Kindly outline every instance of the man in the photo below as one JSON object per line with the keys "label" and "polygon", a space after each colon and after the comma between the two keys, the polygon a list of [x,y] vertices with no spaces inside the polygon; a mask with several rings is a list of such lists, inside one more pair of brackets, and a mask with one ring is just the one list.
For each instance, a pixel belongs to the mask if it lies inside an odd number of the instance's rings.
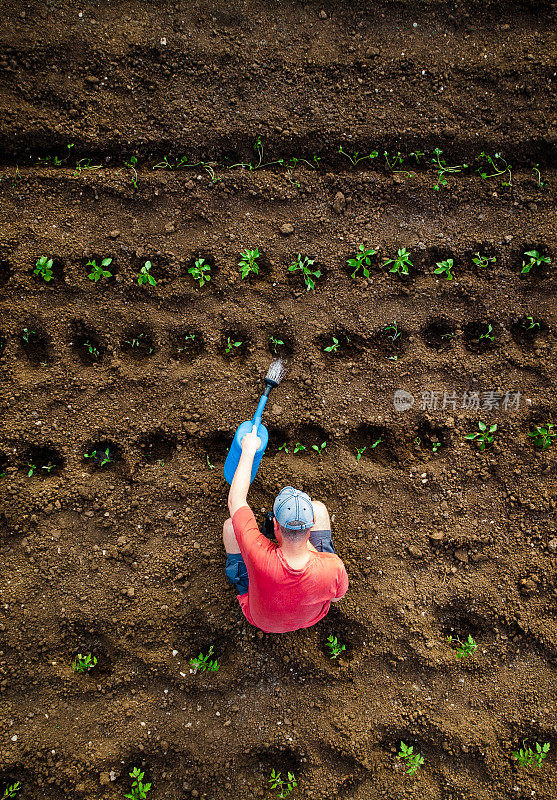
{"label": "man", "polygon": [[255,425],[252,431],[242,438],[242,453],[230,487],[228,505],[231,517],[224,522],[223,541],[227,553],[226,572],[228,578],[238,589],[238,599],[246,619],[253,625],[268,633],[282,633],[312,626],[328,614],[331,601],[336,602],[344,596],[348,587],[348,576],[343,563],[333,550],[329,513],[323,503],[311,501],[308,495],[289,486],[280,492],[274,503],[274,530],[278,545],[272,542],[259,531],[254,515],[247,502],[253,458],[260,444]]}

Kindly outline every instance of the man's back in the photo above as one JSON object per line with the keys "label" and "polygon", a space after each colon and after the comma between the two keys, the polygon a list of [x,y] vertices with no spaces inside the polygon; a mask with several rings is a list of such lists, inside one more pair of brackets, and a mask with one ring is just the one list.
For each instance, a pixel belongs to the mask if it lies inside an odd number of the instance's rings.
{"label": "man's back", "polygon": [[249,579],[249,589],[247,593],[238,597],[242,610],[250,623],[267,632],[279,633],[309,627],[319,621],[328,613],[331,600],[341,598],[348,589],[348,577],[342,561],[335,554],[310,551],[306,565],[300,569],[295,569],[289,565],[281,549],[261,534],[251,508],[246,505],[237,510],[232,519],[235,535],[248,571]]}

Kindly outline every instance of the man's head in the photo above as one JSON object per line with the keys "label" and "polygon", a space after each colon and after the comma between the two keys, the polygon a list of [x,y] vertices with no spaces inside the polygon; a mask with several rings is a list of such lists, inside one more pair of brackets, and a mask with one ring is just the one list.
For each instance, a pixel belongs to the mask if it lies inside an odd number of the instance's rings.
{"label": "man's head", "polygon": [[314,524],[314,512],[310,497],[305,493],[290,486],[286,486],[276,497],[273,508],[274,515],[283,536],[290,541],[298,541],[307,538],[309,531]]}

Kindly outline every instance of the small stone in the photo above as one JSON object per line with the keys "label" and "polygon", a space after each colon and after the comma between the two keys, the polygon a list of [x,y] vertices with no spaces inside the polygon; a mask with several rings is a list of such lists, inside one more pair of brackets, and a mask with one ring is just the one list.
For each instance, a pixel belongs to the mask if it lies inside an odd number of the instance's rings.
{"label": "small stone", "polygon": [[108,772],[101,772],[99,778],[100,784],[102,785],[106,785],[110,784],[111,779],[110,778],[110,773]]}
{"label": "small stone", "polygon": [[272,414],[273,414],[277,416],[281,415],[283,412],[283,408],[279,405],[275,403],[275,404],[272,405],[272,410],[271,408]]}
{"label": "small stone", "polygon": [[169,222],[165,224],[165,232],[167,233],[171,233],[175,231],[175,223],[173,222]]}
{"label": "small stone", "polygon": [[468,554],[465,548],[460,548],[455,551],[454,555],[457,560],[463,563],[468,563]]}
{"label": "small stone", "polygon": [[380,49],[374,46],[371,46],[366,49],[365,53],[366,57],[370,58],[374,58],[380,56]]}
{"label": "small stone", "polygon": [[436,530],[429,533],[429,537],[432,541],[439,542],[443,540],[444,538],[444,532],[440,530]]}
{"label": "small stone", "polygon": [[280,228],[280,232],[284,235],[289,235],[293,233],[294,231],[294,226],[290,223],[284,223]]}
{"label": "small stone", "polygon": [[548,544],[548,548],[553,552],[557,552],[557,538],[553,538],[549,540]]}
{"label": "small stone", "polygon": [[413,545],[412,545],[408,547],[408,551],[412,558],[418,559],[423,557],[423,553],[422,552],[417,546]]}
{"label": "small stone", "polygon": [[117,229],[110,231],[110,233],[109,235],[111,239],[115,239],[119,237],[120,235],[120,231]]}
{"label": "small stone", "polygon": [[346,200],[344,195],[342,192],[338,191],[335,196],[333,203],[333,209],[337,214],[341,214],[344,212],[346,205]]}
{"label": "small stone", "polygon": [[85,77],[85,81],[91,85],[95,85],[99,83],[99,79],[96,76],[88,75]]}

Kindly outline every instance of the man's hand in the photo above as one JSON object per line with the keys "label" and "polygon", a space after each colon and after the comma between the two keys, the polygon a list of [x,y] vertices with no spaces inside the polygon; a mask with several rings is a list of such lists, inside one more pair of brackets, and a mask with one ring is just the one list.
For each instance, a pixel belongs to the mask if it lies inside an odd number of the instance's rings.
{"label": "man's hand", "polygon": [[242,452],[230,488],[228,498],[228,505],[231,517],[234,515],[235,511],[247,504],[247,494],[249,489],[252,467],[255,453],[261,445],[261,441],[257,434],[257,426],[254,425],[252,431],[244,435],[241,442]]}
{"label": "man's hand", "polygon": [[261,440],[257,435],[257,425],[254,425],[252,431],[244,435],[241,441],[242,453],[247,452],[254,455],[259,448],[261,444]]}

